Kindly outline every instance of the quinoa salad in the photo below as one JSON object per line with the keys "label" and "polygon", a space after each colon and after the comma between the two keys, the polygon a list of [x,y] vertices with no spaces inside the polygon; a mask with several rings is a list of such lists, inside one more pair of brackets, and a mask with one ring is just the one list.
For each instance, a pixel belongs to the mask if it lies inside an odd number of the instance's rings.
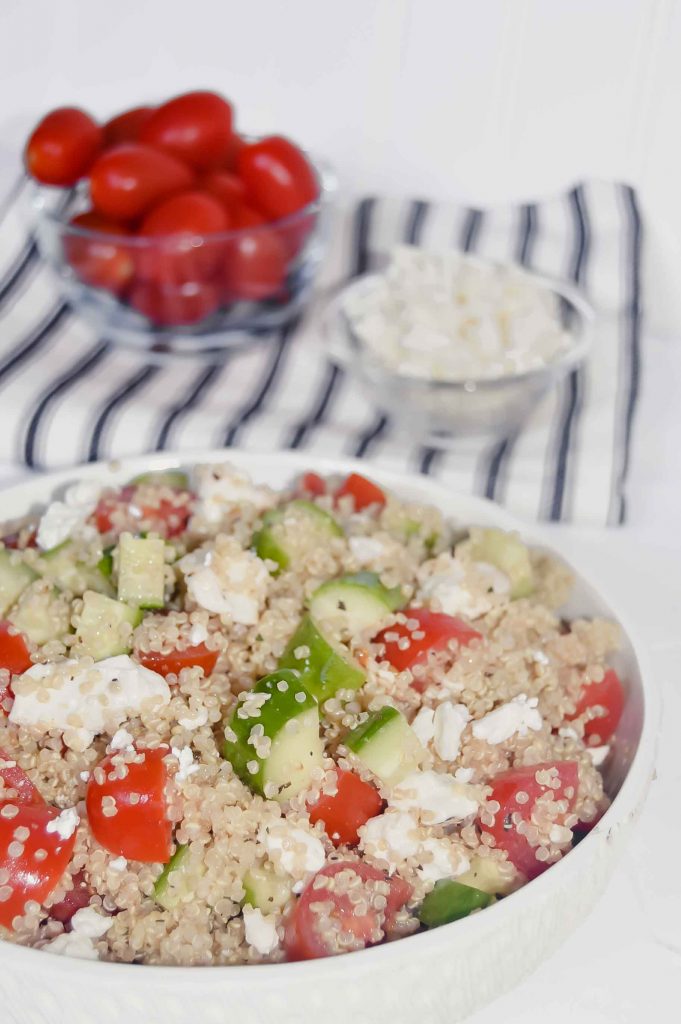
{"label": "quinoa salad", "polygon": [[624,704],[625,687],[608,661],[618,645],[618,628],[610,621],[561,618],[572,580],[564,564],[503,530],[450,522],[436,508],[405,502],[360,475],[326,479],[309,472],[280,492],[251,481],[242,470],[224,463],[144,475],[117,489],[76,482],[37,515],[4,526],[0,560],[0,938],[54,954],[139,964],[230,965],[301,960],[354,951],[483,912],[566,856],[609,805],[601,775]]}

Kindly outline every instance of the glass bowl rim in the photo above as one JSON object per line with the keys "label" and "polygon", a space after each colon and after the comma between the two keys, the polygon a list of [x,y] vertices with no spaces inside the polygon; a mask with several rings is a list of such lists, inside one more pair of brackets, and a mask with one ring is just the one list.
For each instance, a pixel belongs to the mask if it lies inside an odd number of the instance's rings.
{"label": "glass bowl rim", "polygon": [[[367,351],[366,344],[360,340],[341,304],[350,292],[382,277],[382,273],[374,272],[360,275],[342,286],[328,303],[325,311],[323,325],[330,342],[329,354],[331,359],[352,372],[371,374],[375,380],[380,376],[399,385],[414,385],[437,391],[449,391],[467,393],[513,387],[518,384],[550,377],[557,371],[562,375],[582,363],[591,349],[591,330],[596,318],[595,309],[580,290],[569,281],[531,271],[515,261],[493,260],[475,256],[474,260],[482,265],[517,270],[537,285],[556,294],[570,304],[579,316],[579,325],[576,331],[569,331],[573,341],[560,355],[544,365],[520,373],[478,378],[472,377],[455,380],[432,379],[414,374],[397,373],[382,363],[379,357]],[[342,350],[337,341],[339,323],[357,348],[351,352]],[[348,349],[348,341],[343,339],[342,346]]]}

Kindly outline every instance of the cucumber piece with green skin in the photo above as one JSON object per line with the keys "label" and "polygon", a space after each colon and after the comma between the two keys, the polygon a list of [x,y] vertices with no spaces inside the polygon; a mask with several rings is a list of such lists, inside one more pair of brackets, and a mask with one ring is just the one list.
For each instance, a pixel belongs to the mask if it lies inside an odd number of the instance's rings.
{"label": "cucumber piece with green skin", "polygon": [[473,887],[491,895],[506,894],[513,889],[513,881],[503,874],[498,861],[490,857],[470,856],[470,869],[464,874],[458,876],[457,881],[468,886]]}
{"label": "cucumber piece with green skin", "polygon": [[100,560],[97,562],[97,569],[105,579],[110,580],[113,574],[113,552],[115,548],[115,545],[111,545],[105,549]]}
{"label": "cucumber piece with green skin", "polygon": [[[336,645],[326,639],[310,615],[305,615],[292,637],[279,661],[278,668],[297,670],[300,674],[300,680],[305,689],[321,704],[336,693],[340,689],[357,689],[363,685],[366,678],[364,673],[349,651],[340,644]],[[294,654],[300,647],[307,648],[309,653],[300,659]]]}
{"label": "cucumber piece with green skin", "polygon": [[253,542],[257,554],[260,558],[275,561],[282,570],[296,564],[301,564],[311,552],[320,547],[325,547],[332,538],[343,536],[343,532],[333,516],[310,501],[299,499],[290,502],[282,507],[271,510],[264,515],[262,528],[254,535]]}
{"label": "cucumber piece with green skin", "polygon": [[127,604],[147,609],[157,609],[164,607],[165,557],[165,545],[163,539],[134,537],[129,533],[123,533],[119,540],[118,585],[118,599]]}
{"label": "cucumber piece with green skin", "polygon": [[197,883],[205,872],[205,868],[192,858],[189,845],[180,844],[154,884],[154,897],[157,903],[164,909],[169,911],[174,909],[182,903],[189,902],[193,898]]}
{"label": "cucumber piece with green skin", "polygon": [[419,919],[424,926],[428,928],[438,927],[468,916],[473,910],[486,908],[495,899],[490,894],[481,890],[450,879],[437,881],[432,891],[425,898],[418,913]]}
{"label": "cucumber piece with green skin", "polygon": [[7,616],[11,623],[34,643],[39,646],[58,638],[71,631],[70,617],[71,611],[70,602],[54,587],[47,581],[38,579],[31,584],[23,592]]}
{"label": "cucumber piece with green skin", "polygon": [[[259,681],[250,693],[245,705],[241,701],[230,719],[222,754],[230,763],[241,780],[254,791],[282,802],[291,798],[311,784],[313,771],[323,765],[323,745],[319,732],[319,715],[316,702],[303,686],[299,674],[290,670],[280,670]],[[243,717],[253,694],[264,694],[267,698],[253,717]],[[259,756],[253,742],[248,742],[255,728],[254,740],[270,749]],[[259,732],[264,739],[256,740]]]}
{"label": "cucumber piece with green skin", "polygon": [[168,487],[177,490],[189,490],[189,480],[188,476],[185,472],[178,470],[165,470],[161,471],[143,473],[133,478],[129,483],[134,486],[148,485]]}
{"label": "cucumber piece with green skin", "polygon": [[22,561],[19,553],[10,551],[4,548],[0,548],[0,615],[4,615],[11,606],[16,602],[20,595],[37,577],[37,573]]}
{"label": "cucumber piece with green skin", "polygon": [[285,906],[292,894],[292,881],[277,875],[271,870],[262,866],[258,866],[250,869],[244,877],[243,882],[245,893],[244,904],[250,904],[254,909],[259,909],[264,913],[278,912]]}
{"label": "cucumber piece with green skin", "polygon": [[496,528],[488,528],[475,531],[472,538],[471,555],[476,560],[490,563],[508,576],[511,584],[510,597],[516,599],[531,595],[535,588],[534,573],[528,549],[516,535]]}
{"label": "cucumber piece with green skin", "polygon": [[425,753],[421,743],[403,715],[395,707],[387,706],[374,713],[363,723],[351,731],[344,739],[345,746],[376,776],[387,786],[395,785],[418,767]]}
{"label": "cucumber piece with green skin", "polygon": [[322,584],[313,594],[310,601],[310,612],[316,621],[329,624],[338,629],[346,630],[352,635],[377,626],[389,615],[405,606],[408,601],[400,587],[388,588],[383,585],[378,574],[365,571],[339,577]]}
{"label": "cucumber piece with green skin", "polygon": [[80,596],[87,590],[93,590],[101,593],[112,594],[112,587],[110,582],[101,570],[99,565],[89,565],[76,559],[74,543],[68,540],[42,554],[36,566],[41,576],[51,581],[62,590],[67,590],[76,596]]}
{"label": "cucumber piece with green skin", "polygon": [[[93,591],[86,591],[83,597],[83,608],[76,627],[76,635],[79,652],[90,656],[96,661],[106,658],[129,653],[132,648],[132,629],[142,621],[143,614],[140,610]],[[128,631],[121,629],[126,623],[131,627]]]}

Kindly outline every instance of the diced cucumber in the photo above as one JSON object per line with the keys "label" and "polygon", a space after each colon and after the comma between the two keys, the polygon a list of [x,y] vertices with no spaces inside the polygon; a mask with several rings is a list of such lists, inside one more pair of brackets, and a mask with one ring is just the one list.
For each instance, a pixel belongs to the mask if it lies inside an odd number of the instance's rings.
{"label": "diced cucumber", "polygon": [[[298,673],[290,670],[280,670],[258,681],[251,693],[267,696],[258,713],[248,717],[243,717],[248,711],[248,702],[254,703],[249,695],[245,704],[240,702],[230,720],[228,735],[237,737],[225,741],[222,752],[244,783],[255,791],[282,802],[294,796],[311,784],[313,771],[323,764],[323,745],[319,732],[319,716],[316,702],[303,687]],[[270,748],[261,756],[257,754],[254,742]],[[257,740],[258,732],[264,739]]]}
{"label": "diced cucumber", "polygon": [[[90,656],[96,661],[122,654],[127,654],[132,648],[132,629],[141,622],[143,615],[142,611],[93,591],[86,591],[83,597],[83,607],[76,626],[76,635],[79,652]],[[126,631],[125,624],[130,627]]]}
{"label": "diced cucumber", "polygon": [[123,533],[119,540],[118,591],[119,600],[134,606],[150,609],[157,609],[164,607],[165,547],[163,539],[134,537],[129,533]]}
{"label": "diced cucumber", "polygon": [[[365,674],[347,649],[342,644],[335,644],[325,638],[319,628],[310,616],[306,615],[293,635],[279,661],[279,668],[297,670],[300,674],[300,679],[303,686],[320,704],[332,696],[340,689],[358,689],[365,681]],[[308,652],[299,659],[294,653],[300,648],[306,648]]]}
{"label": "diced cucumber", "polygon": [[97,564],[97,568],[101,574],[103,576],[108,580],[110,580],[113,574],[113,552],[115,549],[115,545],[111,545],[105,549],[100,559]]}
{"label": "diced cucumber", "polygon": [[524,545],[517,535],[495,528],[472,530],[471,555],[477,561],[488,562],[507,575],[511,583],[510,598],[515,599],[529,596],[534,590],[535,586],[533,569],[528,548]]}
{"label": "diced cucumber", "polygon": [[472,856],[470,860],[470,869],[464,874],[459,876],[457,880],[461,883],[475,888],[491,895],[508,893],[513,887],[513,883],[503,874],[498,861],[490,857]]}
{"label": "diced cucumber", "polygon": [[363,571],[353,574],[349,574],[322,584],[313,594],[310,601],[310,611],[316,621],[322,624],[326,623],[338,630],[343,630],[354,635],[367,629],[377,627],[387,616],[406,605],[406,597],[400,587],[388,588],[381,583],[379,574]]}
{"label": "diced cucumber", "polygon": [[490,894],[481,890],[450,879],[437,881],[432,891],[425,898],[418,913],[419,921],[428,928],[437,927],[468,916],[473,910],[486,908],[495,899]]}
{"label": "diced cucumber", "polygon": [[87,589],[107,594],[112,594],[112,587],[106,575],[100,570],[100,565],[89,565],[76,559],[74,543],[68,540],[42,554],[37,566],[41,576],[51,581],[62,590],[67,590],[76,596],[81,596]]}
{"label": "diced cucumber", "polygon": [[4,615],[30,583],[37,579],[37,574],[21,560],[21,555],[17,552],[12,552],[4,548],[0,548],[0,615]]}
{"label": "diced cucumber", "polygon": [[154,885],[154,897],[157,903],[164,909],[169,911],[174,909],[182,903],[190,902],[194,896],[197,883],[205,872],[205,868],[191,856],[190,846],[186,845],[179,845]]}
{"label": "diced cucumber", "polygon": [[25,589],[7,616],[10,622],[34,643],[40,646],[71,631],[70,618],[70,601],[46,580],[36,580]]}
{"label": "diced cucumber", "polygon": [[425,752],[418,738],[403,715],[392,706],[387,706],[374,713],[363,723],[350,732],[345,738],[344,743],[370,771],[388,786],[394,785],[419,766]]}
{"label": "diced cucumber", "polygon": [[292,565],[303,564],[305,560],[315,549],[326,546],[331,538],[343,536],[343,532],[333,516],[310,501],[302,499],[292,501],[285,506],[271,510],[265,514],[262,527],[252,539],[257,555],[263,559],[269,559],[277,563],[282,570]]}
{"label": "diced cucumber", "polygon": [[261,865],[250,869],[244,877],[243,882],[245,892],[244,903],[249,903],[254,909],[259,909],[264,913],[271,913],[282,909],[291,897],[293,880],[278,876],[271,870]]}
{"label": "diced cucumber", "polygon": [[151,472],[140,474],[131,480],[130,484],[135,486],[146,485],[163,486],[178,490],[189,490],[189,479],[185,472],[178,470],[164,470],[162,471]]}

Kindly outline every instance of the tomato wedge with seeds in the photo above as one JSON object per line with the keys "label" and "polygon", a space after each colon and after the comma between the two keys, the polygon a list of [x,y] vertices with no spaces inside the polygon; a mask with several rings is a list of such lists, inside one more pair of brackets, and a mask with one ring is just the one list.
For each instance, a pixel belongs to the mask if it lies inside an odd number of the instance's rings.
{"label": "tomato wedge with seeds", "polygon": [[612,668],[605,672],[603,681],[590,683],[583,688],[574,713],[569,718],[573,719],[581,716],[590,709],[598,709],[594,716],[584,724],[584,735],[586,740],[595,739],[601,744],[607,743],[614,733],[619,723],[625,705],[625,692],[618,675]]}
{"label": "tomato wedge with seeds", "polygon": [[[529,821],[536,802],[545,793],[552,792],[555,799],[566,799],[570,811],[574,806],[579,781],[577,761],[552,761],[521,767],[515,767],[494,777],[490,782],[492,793],[489,799],[499,802],[501,808],[495,815],[495,823],[491,826],[480,823],[481,830],[493,836],[497,847],[504,850],[515,867],[531,881],[552,865],[537,860],[535,848],[531,846],[526,837],[518,833],[512,822],[511,815],[519,813],[523,821]],[[560,786],[555,789],[536,780],[537,771],[556,769]],[[527,793],[528,799],[521,804],[516,798],[519,793]]]}
{"label": "tomato wedge with seeds", "polygon": [[[403,907],[412,894],[411,886],[395,875],[389,880],[385,873],[364,862],[345,862],[330,863],[318,872],[303,891],[286,925],[284,945],[289,960],[313,959],[338,953],[320,933],[317,926],[318,918],[313,906],[321,901],[333,903],[331,915],[333,921],[342,931],[351,934],[357,941],[359,949],[371,944],[376,928],[380,928]],[[390,889],[384,914],[369,908],[365,914],[358,914],[347,894],[319,885],[318,878],[332,878],[341,872],[350,870],[365,882],[389,882]]]}
{"label": "tomato wedge with seeds", "polygon": [[[426,661],[429,653],[444,650],[451,640],[456,640],[460,646],[465,646],[474,640],[482,639],[482,635],[462,620],[456,617],[420,608],[409,608],[402,611],[408,621],[415,620],[418,626],[411,631],[405,623],[398,623],[382,631],[372,641],[385,647],[382,658],[399,671],[409,670]],[[415,680],[411,685],[418,690],[423,690],[426,684],[419,680]]]}
{"label": "tomato wedge with seeds", "polygon": [[191,514],[189,504],[194,497],[190,492],[178,490],[177,494],[180,501],[176,503],[166,499],[161,499],[156,507],[143,504],[137,505],[135,499],[138,488],[134,485],[128,485],[115,494],[101,498],[93,515],[95,526],[100,533],[105,534],[119,530],[113,521],[121,514],[127,521],[120,530],[130,529],[134,530],[139,520],[146,520],[151,524],[150,528],[168,538],[176,537],[184,531]]}
{"label": "tomato wedge with seeds", "polygon": [[48,831],[48,825],[59,816],[60,811],[43,803],[39,804],[18,805],[18,813],[10,819],[0,815],[0,871],[6,880],[0,888],[0,923],[11,930],[15,916],[23,915],[26,902],[32,900],[42,904],[56,887],[69,864],[73,851],[76,837],[75,832],[64,840],[57,831]]}
{"label": "tomato wedge with seeds", "polygon": [[0,790],[0,805],[10,802],[21,805],[44,805],[45,801],[40,792],[14,758],[0,749],[0,778],[3,784]]}
{"label": "tomato wedge with seeds", "polygon": [[6,621],[0,621],[0,667],[8,670],[13,674],[21,674],[31,667],[32,662],[25,637],[10,623]]}
{"label": "tomato wedge with seeds", "polygon": [[164,676],[172,674],[178,675],[183,668],[192,667],[199,667],[203,669],[205,676],[209,676],[213,671],[218,658],[219,652],[208,648],[204,642],[181,650],[174,650],[167,653],[155,652],[136,652],[136,658],[143,666]]}
{"label": "tomato wedge with seeds", "polygon": [[354,500],[355,511],[360,511],[372,505],[383,506],[386,502],[386,497],[381,488],[370,480],[357,473],[353,473],[348,476],[335,493],[336,500],[350,495]]}
{"label": "tomato wedge with seeds", "polygon": [[[105,781],[100,785],[95,778],[96,769],[89,781],[86,794],[87,817],[93,837],[111,853],[131,860],[166,863],[170,858],[172,849],[171,824],[167,817],[167,807],[165,795],[166,771],[163,759],[168,752],[167,747],[137,751],[143,755],[143,761],[126,763],[127,772],[124,778],[117,777],[116,767],[113,763],[114,755],[108,755],[99,764],[106,774]],[[107,815],[104,811],[109,807],[115,808],[115,813]],[[106,797],[113,798],[113,805]]]}
{"label": "tomato wedge with seeds", "polygon": [[370,818],[380,814],[383,804],[381,797],[375,787],[352,772],[337,769],[337,792],[333,795],[322,795],[309,809],[310,821],[314,824],[318,821],[322,821],[326,832],[335,846],[343,844],[354,845],[359,841],[358,828],[365,824]]}

